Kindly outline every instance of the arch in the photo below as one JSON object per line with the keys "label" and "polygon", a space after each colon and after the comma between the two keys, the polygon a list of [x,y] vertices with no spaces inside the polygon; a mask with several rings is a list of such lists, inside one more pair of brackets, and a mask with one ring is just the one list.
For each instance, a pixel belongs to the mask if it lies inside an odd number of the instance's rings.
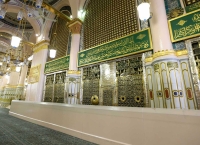
{"label": "arch", "polygon": [[[45,29],[43,31],[43,37],[46,37],[44,38],[49,39],[49,34],[51,26],[53,22],[49,21],[46,21],[44,25],[46,25],[44,27]],[[58,11],[59,10],[63,7],[65,6],[69,6],[69,4],[68,0],[63,0],[65,1],[61,1],[55,4],[54,9],[55,7]],[[55,14],[51,13],[48,15],[48,18],[53,19],[55,18]]]}
{"label": "arch", "polygon": [[[5,26],[4,26],[0,28],[0,32],[3,32],[8,33],[12,35],[16,35],[16,33],[17,29],[9,26],[7,25]],[[22,37],[22,33],[19,33],[18,31],[18,36]],[[26,38],[24,34],[23,39],[27,40],[27,36]]]}
{"label": "arch", "polygon": [[[28,17],[27,18],[25,13],[24,16],[29,23],[30,23],[33,28],[35,32],[35,33],[39,33],[40,31],[40,25],[38,21],[34,19],[32,19]],[[21,9],[23,8],[21,7],[16,5],[10,4],[8,4],[7,11],[8,12],[18,13],[20,10]]]}

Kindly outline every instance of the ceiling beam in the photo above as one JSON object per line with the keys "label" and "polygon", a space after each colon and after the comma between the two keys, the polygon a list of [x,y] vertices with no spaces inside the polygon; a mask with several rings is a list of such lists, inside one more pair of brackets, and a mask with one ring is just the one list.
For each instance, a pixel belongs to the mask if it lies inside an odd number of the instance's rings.
{"label": "ceiling beam", "polygon": [[71,20],[70,18],[61,12],[56,9],[50,5],[44,2],[43,1],[42,7],[43,7],[56,15],[61,18],[67,21],[68,22],[72,21]]}

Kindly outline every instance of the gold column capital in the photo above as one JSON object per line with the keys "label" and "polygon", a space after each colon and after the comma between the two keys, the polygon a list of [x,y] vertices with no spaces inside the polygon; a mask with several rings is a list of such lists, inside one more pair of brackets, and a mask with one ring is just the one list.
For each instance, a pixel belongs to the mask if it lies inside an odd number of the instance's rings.
{"label": "gold column capital", "polygon": [[49,41],[45,40],[41,41],[35,44],[32,48],[34,53],[36,53],[44,49],[48,49]]}
{"label": "gold column capital", "polygon": [[73,35],[74,34],[80,34],[81,30],[82,23],[83,23],[80,19],[76,18],[74,19],[66,25],[68,26],[66,27],[70,27],[69,28]]}

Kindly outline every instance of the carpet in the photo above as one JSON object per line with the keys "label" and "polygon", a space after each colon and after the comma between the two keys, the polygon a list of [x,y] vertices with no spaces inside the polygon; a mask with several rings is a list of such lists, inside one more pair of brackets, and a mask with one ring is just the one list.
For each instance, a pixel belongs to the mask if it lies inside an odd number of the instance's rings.
{"label": "carpet", "polygon": [[53,130],[30,122],[25,121],[9,115],[9,109],[4,108],[0,108],[0,145],[97,145],[95,144],[82,139]]}

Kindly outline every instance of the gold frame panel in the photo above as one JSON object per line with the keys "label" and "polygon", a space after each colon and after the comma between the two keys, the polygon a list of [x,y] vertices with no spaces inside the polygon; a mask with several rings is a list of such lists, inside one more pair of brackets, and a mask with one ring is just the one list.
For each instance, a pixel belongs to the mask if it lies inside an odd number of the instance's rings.
{"label": "gold frame panel", "polygon": [[168,24],[170,33],[170,37],[172,42],[175,42],[188,39],[191,38],[196,37],[200,35],[200,33],[198,34],[196,34],[182,38],[175,40],[174,41],[172,30],[172,28],[170,24],[171,21],[175,20],[180,18],[191,14],[196,12],[200,11],[200,10],[196,10],[191,12],[190,12],[175,18],[168,20]]}
{"label": "gold frame panel", "polygon": [[[102,44],[92,47],[91,48],[79,51],[77,55],[77,66],[80,67],[87,66],[92,64],[96,64],[100,62],[104,62],[109,60],[113,60],[114,59],[123,57],[128,56],[135,54],[137,54],[148,51],[153,50],[152,45],[152,41],[150,28],[149,28],[139,31],[133,33],[122,37],[116,39]],[[149,37],[150,43],[150,48],[145,50],[135,52],[124,55],[111,58],[100,61],[94,62],[95,63],[90,63],[83,65],[78,66],[78,57],[80,52],[82,52],[87,51],[96,47],[98,47],[104,45],[108,43],[110,43],[114,41],[119,40],[128,36],[139,33],[143,31],[145,31],[148,30]]]}

